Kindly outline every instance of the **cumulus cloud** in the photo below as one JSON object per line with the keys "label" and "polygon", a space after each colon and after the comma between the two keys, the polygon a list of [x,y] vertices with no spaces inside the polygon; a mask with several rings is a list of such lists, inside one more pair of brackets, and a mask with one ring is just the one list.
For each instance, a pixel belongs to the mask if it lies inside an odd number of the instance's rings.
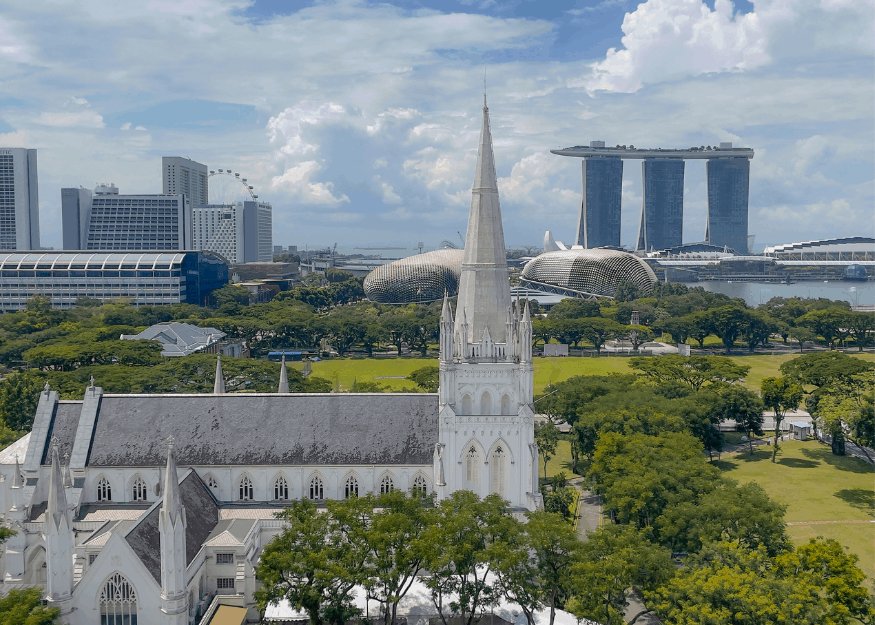
{"label": "cumulus cloud", "polygon": [[103,128],[105,124],[102,116],[91,110],[89,102],[85,98],[70,97],[64,105],[62,110],[42,112],[39,117],[39,123],[49,126],[68,127]]}
{"label": "cumulus cloud", "polygon": [[315,161],[305,161],[287,168],[282,174],[271,179],[271,187],[283,189],[289,192],[297,199],[308,204],[335,206],[349,202],[349,198],[344,195],[336,196],[333,192],[333,184],[329,182],[315,182],[311,181],[312,176],[321,170],[321,166]]}

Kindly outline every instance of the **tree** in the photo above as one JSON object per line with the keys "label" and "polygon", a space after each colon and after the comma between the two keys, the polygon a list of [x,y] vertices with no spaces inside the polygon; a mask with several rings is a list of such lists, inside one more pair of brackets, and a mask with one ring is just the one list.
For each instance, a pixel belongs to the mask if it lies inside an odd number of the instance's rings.
{"label": "tree", "polygon": [[704,385],[717,385],[725,383],[733,383],[743,380],[750,370],[749,366],[736,364],[728,358],[717,356],[694,356],[686,357],[675,354],[668,354],[657,358],[637,357],[630,359],[630,366],[634,369],[641,371],[647,376],[662,383],[671,382],[679,382],[687,385],[695,391],[701,390]]}
{"label": "tree", "polygon": [[753,352],[755,348],[759,345],[765,346],[770,336],[778,330],[778,324],[767,314],[760,311],[749,311],[747,320],[742,327],[742,336],[748,344],[749,351]]}
{"label": "tree", "polygon": [[582,331],[585,338],[591,343],[592,342],[598,353],[606,341],[623,335],[627,330],[625,326],[611,319],[597,318],[588,318],[582,322]]}
{"label": "tree", "polygon": [[528,522],[524,526],[524,532],[517,534],[518,540],[513,542],[502,556],[496,570],[501,592],[508,600],[520,605],[530,625],[534,625],[534,612],[543,605],[550,607],[549,625],[553,625],[557,608],[569,593],[569,582],[568,569],[582,546],[572,526],[560,516],[541,510],[527,513]]}
{"label": "tree", "polygon": [[653,339],[653,333],[651,329],[642,325],[629,325],[627,328],[629,333],[628,337],[633,346],[633,350],[637,352],[642,344]]}
{"label": "tree", "polygon": [[620,625],[625,623],[624,616],[630,594],[634,591],[650,591],[667,582],[675,572],[668,550],[649,542],[642,531],[630,526],[605,525],[590,534],[579,550],[579,556],[570,569],[572,595],[565,608],[579,618],[587,618],[606,625]]}
{"label": "tree", "polygon": [[547,316],[552,319],[576,319],[601,316],[600,307],[597,300],[593,300],[573,298],[567,298],[562,300],[551,308]]}
{"label": "tree", "polygon": [[830,387],[843,394],[854,392],[861,384],[856,376],[875,370],[875,364],[841,352],[830,351],[806,354],[783,363],[780,367],[781,373],[786,377],[801,384],[815,386],[819,388]]}
{"label": "tree", "polygon": [[617,302],[622,302],[633,301],[637,299],[641,296],[641,289],[637,284],[628,280],[623,280],[618,285],[614,297]]}
{"label": "tree", "polygon": [[692,332],[693,328],[692,324],[689,319],[683,318],[668,318],[655,323],[653,328],[661,332],[670,334],[674,342],[680,344],[686,343]]}
{"label": "tree", "polygon": [[[425,566],[432,575],[424,580],[431,593],[432,601],[443,623],[448,625],[449,612],[459,614],[463,625],[473,625],[479,609],[494,604],[501,590],[491,578],[491,574],[519,531],[519,523],[510,516],[502,499],[494,494],[482,500],[469,491],[456,491],[437,505],[434,524],[425,532],[426,544],[431,546]],[[443,602],[454,595],[447,605]]]}
{"label": "tree", "polygon": [[256,592],[256,599],[259,610],[263,614],[268,605],[285,598],[295,608],[307,612],[311,625],[322,625],[327,607],[330,611],[331,623],[343,624],[349,616],[349,610],[337,610],[338,606],[350,605],[351,591],[361,577],[361,570],[344,568],[343,564],[350,562],[353,542],[341,540],[340,532],[333,531],[331,514],[322,514],[311,500],[304,499],[293,503],[277,515],[288,523],[284,530],[265,547],[255,575],[262,585]]}
{"label": "tree", "polygon": [[846,311],[840,308],[826,308],[828,309],[814,310],[803,315],[796,320],[796,325],[808,328],[818,335],[822,337],[827,345],[833,345],[839,334],[839,328],[845,327],[846,319]]}
{"label": "tree", "polygon": [[18,372],[11,374],[0,382],[0,421],[10,429],[16,431],[22,431],[29,430],[32,425],[39,399],[39,394],[42,389],[39,379],[29,372]]}
{"label": "tree", "polygon": [[817,335],[811,330],[806,327],[797,326],[789,329],[788,335],[791,339],[796,341],[799,345],[800,353],[804,353],[804,343],[813,343],[816,341]]}
{"label": "tree", "polygon": [[57,621],[60,614],[60,608],[46,607],[42,604],[42,588],[35,587],[22,589],[11,589],[5,597],[0,597],[0,625],[54,625]]}
{"label": "tree", "polygon": [[752,435],[762,436],[763,413],[764,405],[761,399],[753,392],[739,385],[729,385],[719,391],[722,402],[722,409],[720,415],[720,420],[732,420],[747,434],[749,445],[749,452],[752,456]]}
{"label": "tree", "polygon": [[336,520],[343,526],[353,528],[353,533],[358,533],[351,543],[361,546],[365,552],[363,584],[370,598],[381,602],[383,623],[396,623],[398,605],[414,583],[424,564],[429,548],[425,536],[433,521],[433,509],[426,506],[423,498],[417,494],[409,495],[400,491],[390,491],[375,499],[369,495],[356,502],[357,497],[340,502],[328,502],[329,509]]}
{"label": "tree", "polygon": [[689,324],[690,330],[689,336],[696,340],[700,349],[704,349],[704,341],[712,332],[708,311],[702,310],[687,315],[680,318]]}
{"label": "tree", "polygon": [[407,376],[407,379],[416,383],[419,388],[428,393],[437,392],[439,385],[439,367],[435,366],[427,366],[416,370]]}
{"label": "tree", "polygon": [[217,307],[222,308],[224,305],[233,303],[242,306],[248,306],[250,299],[250,292],[246,287],[234,285],[226,285],[218,289],[214,290],[211,295],[216,302]]}
{"label": "tree", "polygon": [[712,332],[722,340],[725,348],[725,354],[729,354],[742,330],[749,321],[750,317],[750,313],[745,309],[735,305],[728,305],[706,311],[709,324]]}
{"label": "tree", "polygon": [[544,468],[545,477],[547,477],[547,465],[550,459],[556,452],[560,435],[559,430],[554,422],[549,418],[544,421],[535,424],[534,431],[535,440],[544,462]]}
{"label": "tree", "polygon": [[855,341],[859,351],[862,352],[865,345],[869,343],[871,339],[870,335],[875,331],[875,316],[868,312],[845,312],[845,323],[848,331]]}
{"label": "tree", "polygon": [[787,411],[796,410],[802,400],[803,390],[801,386],[784,377],[766,378],[761,382],[761,394],[764,405],[774,411],[775,427],[775,433],[772,458],[772,462],[775,462],[780,432],[780,426]]}
{"label": "tree", "polygon": [[871,463],[872,459],[866,448],[875,442],[875,411],[872,392],[864,396],[864,401],[856,401],[852,398],[827,394],[818,402],[815,417],[822,429],[830,434],[832,453],[839,455],[845,455],[845,439],[849,440],[858,446]]}

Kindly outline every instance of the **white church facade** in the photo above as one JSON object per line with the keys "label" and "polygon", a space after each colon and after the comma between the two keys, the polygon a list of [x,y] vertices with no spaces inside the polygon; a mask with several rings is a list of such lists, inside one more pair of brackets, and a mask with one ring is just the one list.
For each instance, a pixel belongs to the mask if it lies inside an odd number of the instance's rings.
{"label": "white church facade", "polygon": [[218,604],[247,608],[250,621],[258,620],[254,607],[255,571],[263,546],[282,530],[274,514],[294,499],[342,499],[368,493],[417,489],[443,498],[458,490],[470,490],[482,497],[497,492],[518,512],[542,507],[538,486],[538,451],[534,441],[532,331],[528,309],[511,303],[488,111],[484,101],[482,130],[456,311],[445,298],[440,323],[440,386],[438,394],[289,394],[284,362],[278,394],[226,393],[219,360],[213,394],[121,395],[105,393],[92,381],[82,400],[64,401],[48,387],[41,393],[32,431],[0,454],[0,506],[5,524],[16,531],[0,552],[1,590],[37,585],[45,588],[47,602],[61,608],[61,622],[71,625],[186,625],[206,622]]}

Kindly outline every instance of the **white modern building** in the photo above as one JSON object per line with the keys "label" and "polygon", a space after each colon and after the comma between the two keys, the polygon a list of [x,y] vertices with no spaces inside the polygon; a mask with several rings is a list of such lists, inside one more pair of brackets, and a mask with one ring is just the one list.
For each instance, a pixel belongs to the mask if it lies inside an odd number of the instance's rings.
{"label": "white modern building", "polygon": [[162,157],[163,195],[185,194],[194,207],[209,204],[208,179],[208,166],[186,158],[175,156]]}
{"label": "white modern building", "polygon": [[271,262],[273,258],[272,219],[272,207],[270,203],[253,201],[246,201],[233,204],[217,204],[192,208],[194,245],[195,249],[216,252],[233,264],[240,264],[250,262]]}
{"label": "white modern building", "polygon": [[63,400],[48,386],[41,394],[32,431],[0,454],[0,511],[17,533],[6,541],[3,552],[4,589],[33,584],[45,586],[47,603],[61,609],[60,622],[70,625],[185,625],[208,622],[221,603],[245,609],[239,619],[257,622],[255,570],[264,546],[284,528],[274,514],[293,499],[342,499],[367,493],[417,489],[444,498],[459,490],[501,495],[517,515],[543,506],[538,484],[538,450],[534,440],[532,325],[528,309],[511,304],[488,112],[484,101],[483,124],[456,311],[445,297],[440,322],[440,393],[308,394],[290,393],[285,363],[279,364],[278,393],[226,393],[220,358],[217,363],[213,394],[108,395],[92,381],[81,400]]}
{"label": "white modern building", "polygon": [[62,188],[62,226],[64,249],[69,250],[149,250],[162,251],[195,249],[193,242],[191,203],[186,195],[120,195],[118,187],[111,183],[97,185],[92,193],[86,189]]}
{"label": "white modern building", "polygon": [[0,250],[40,250],[40,244],[38,185],[37,168],[37,150],[24,148],[0,148]]}

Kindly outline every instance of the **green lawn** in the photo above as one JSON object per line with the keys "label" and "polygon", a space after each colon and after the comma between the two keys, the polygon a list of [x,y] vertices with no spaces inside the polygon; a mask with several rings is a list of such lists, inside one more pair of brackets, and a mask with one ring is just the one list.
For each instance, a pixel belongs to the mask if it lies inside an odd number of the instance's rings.
{"label": "green lawn", "polygon": [[[570,442],[567,440],[559,440],[556,454],[550,458],[547,464],[547,472],[545,477],[544,470],[543,455],[541,456],[539,473],[541,478],[550,478],[560,472],[565,472],[568,479],[574,478],[577,474],[573,473],[571,467],[571,453]],[[579,467],[579,471],[583,471],[583,466],[586,459],[582,459]]]}
{"label": "green lawn", "polygon": [[743,453],[724,455],[722,460],[716,463],[728,476],[743,483],[754,481],[761,485],[773,499],[787,505],[786,521],[810,523],[788,526],[789,535],[797,545],[819,535],[836,539],[860,557],[860,566],[871,580],[875,575],[875,523],[822,523],[833,521],[875,521],[875,472],[871,466],[855,458],[834,456],[828,447],[814,440],[802,442],[793,441],[782,443],[776,464],[770,463],[772,447],[765,446],[755,449],[753,456]]}

